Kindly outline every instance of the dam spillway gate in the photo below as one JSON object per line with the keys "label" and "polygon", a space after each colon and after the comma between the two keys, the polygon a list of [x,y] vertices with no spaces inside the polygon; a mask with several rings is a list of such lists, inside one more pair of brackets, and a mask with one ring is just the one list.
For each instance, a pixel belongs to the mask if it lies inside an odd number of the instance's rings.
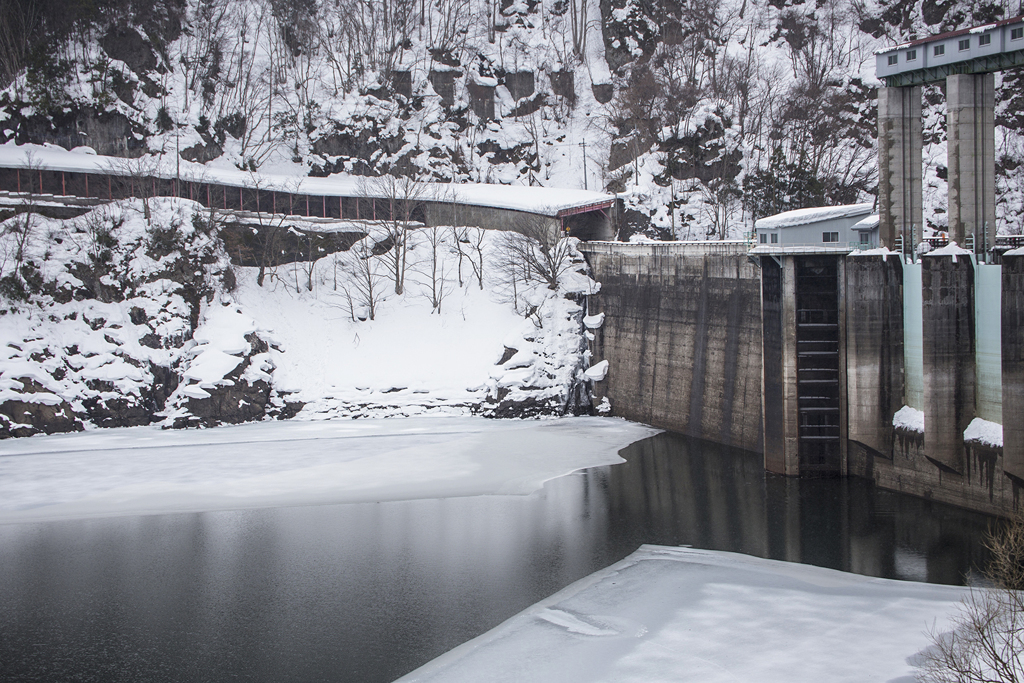
{"label": "dam spillway gate", "polygon": [[800,472],[806,474],[837,474],[841,473],[840,422],[840,352],[838,290],[838,266],[836,257],[805,257],[796,259],[796,333],[797,387],[799,443],[798,449]]}

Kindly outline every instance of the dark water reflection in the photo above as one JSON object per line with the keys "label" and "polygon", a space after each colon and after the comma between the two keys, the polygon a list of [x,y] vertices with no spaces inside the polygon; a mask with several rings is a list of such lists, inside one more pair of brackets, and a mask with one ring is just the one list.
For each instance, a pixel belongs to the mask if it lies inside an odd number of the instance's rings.
{"label": "dark water reflection", "polygon": [[981,540],[990,520],[983,516],[874,489],[860,481],[800,481],[764,476],[758,456],[675,436],[663,435],[630,446],[625,465],[593,469],[550,482],[540,493],[527,497],[487,497],[123,518],[0,526],[0,679],[4,681],[390,681],[578,579],[631,553],[640,543],[685,544],[815,564],[877,576],[954,583],[984,560]]}

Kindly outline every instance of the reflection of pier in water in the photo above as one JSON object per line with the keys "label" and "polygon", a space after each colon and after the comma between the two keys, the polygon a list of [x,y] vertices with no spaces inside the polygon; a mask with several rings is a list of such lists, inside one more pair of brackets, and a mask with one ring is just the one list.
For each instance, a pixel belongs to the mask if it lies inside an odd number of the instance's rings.
{"label": "reflection of pier in water", "polygon": [[[622,452],[629,462],[601,484],[608,486],[608,514],[613,528],[620,519],[633,526],[640,542],[687,545],[818,565],[873,576],[944,583],[962,583],[964,572],[983,566],[986,553],[981,541],[991,518],[945,505],[872,487],[871,481],[853,478],[833,479],[790,478],[764,473],[761,455],[667,433],[637,443]],[[605,478],[604,469],[591,475]]]}

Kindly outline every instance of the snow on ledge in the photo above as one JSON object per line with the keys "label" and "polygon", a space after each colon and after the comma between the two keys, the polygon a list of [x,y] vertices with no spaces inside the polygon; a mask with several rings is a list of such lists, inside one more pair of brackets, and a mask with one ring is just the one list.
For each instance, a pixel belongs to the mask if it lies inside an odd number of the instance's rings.
{"label": "snow on ledge", "polygon": [[879,214],[875,214],[863,219],[854,224],[853,229],[860,230],[872,229],[877,228],[880,222],[880,218]]}
{"label": "snow on ledge", "polygon": [[964,432],[964,439],[965,443],[977,443],[992,448],[1003,448],[1003,428],[1000,424],[975,417]]}
{"label": "snow on ledge", "polygon": [[889,255],[894,255],[898,256],[899,252],[893,251],[884,246],[871,249],[853,251],[849,256],[881,256],[884,261]]}
{"label": "snow on ledge", "polygon": [[596,382],[604,380],[607,375],[609,364],[609,360],[603,360],[588,368],[585,372],[586,377],[590,380]]}
{"label": "snow on ledge", "polygon": [[922,256],[934,257],[937,256],[952,256],[955,263],[957,256],[970,256],[971,252],[958,246],[955,241],[950,241],[948,244],[940,248],[935,249],[922,254]]}
{"label": "snow on ledge", "polygon": [[893,426],[898,429],[924,434],[925,428],[925,416],[923,411],[907,406],[903,406],[900,410],[896,412],[893,418]]}

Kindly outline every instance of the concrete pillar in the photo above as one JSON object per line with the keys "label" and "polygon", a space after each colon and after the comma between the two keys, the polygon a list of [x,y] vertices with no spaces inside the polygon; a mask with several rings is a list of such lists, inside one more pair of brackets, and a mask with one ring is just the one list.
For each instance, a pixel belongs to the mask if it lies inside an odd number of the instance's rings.
{"label": "concrete pillar", "polygon": [[985,253],[994,245],[996,230],[995,204],[994,119],[994,73],[974,75],[960,74],[947,77],[948,198],[950,239],[963,246],[969,235],[975,235],[975,253]]}
{"label": "concrete pillar", "polygon": [[763,360],[762,383],[764,453],[765,469],[770,472],[792,476],[799,475],[799,425],[796,342],[796,279],[794,258],[780,257],[781,263],[770,257],[761,257],[762,269],[762,356]]}
{"label": "concrete pillar", "polygon": [[552,92],[557,96],[562,98],[571,104],[576,102],[576,95],[574,85],[574,72],[570,70],[564,71],[553,71],[549,75]]}
{"label": "concrete pillar", "polygon": [[925,255],[922,259],[922,311],[925,435],[925,455],[941,467],[960,473],[964,471],[963,433],[975,415],[975,341],[973,296],[974,274],[971,259],[964,255],[958,257]]}
{"label": "concrete pillar", "polygon": [[899,257],[859,256],[855,251],[846,261],[846,345],[848,438],[861,444],[886,457],[891,457],[893,436],[892,417],[903,405],[904,375],[902,269]]}
{"label": "concrete pillar", "polygon": [[412,75],[410,71],[404,70],[396,70],[391,72],[391,80],[395,93],[403,96],[410,99],[412,95]]}
{"label": "concrete pillar", "polygon": [[470,94],[471,106],[473,110],[481,121],[493,121],[495,117],[494,92],[495,87],[490,85],[481,84],[474,81],[470,80],[467,87]]}
{"label": "concrete pillar", "polygon": [[909,250],[913,243],[911,228],[916,231],[915,239],[920,240],[923,219],[922,198],[922,99],[920,86],[894,88],[882,87],[878,90],[879,207],[879,237],[881,245],[893,248],[897,236],[904,235],[905,250]]}
{"label": "concrete pillar", "polygon": [[507,73],[504,77],[504,83],[514,101],[533,95],[535,91],[535,77],[533,72],[529,71]]}
{"label": "concrete pillar", "polygon": [[1024,415],[1024,336],[1019,331],[1024,328],[1024,256],[1004,256],[1002,260],[1001,337],[1003,444],[1004,472],[1024,484],[1024,420],[1019,419]]}
{"label": "concrete pillar", "polygon": [[457,72],[449,70],[431,70],[428,77],[431,84],[444,105],[450,107],[454,106],[455,96],[455,79]]}

